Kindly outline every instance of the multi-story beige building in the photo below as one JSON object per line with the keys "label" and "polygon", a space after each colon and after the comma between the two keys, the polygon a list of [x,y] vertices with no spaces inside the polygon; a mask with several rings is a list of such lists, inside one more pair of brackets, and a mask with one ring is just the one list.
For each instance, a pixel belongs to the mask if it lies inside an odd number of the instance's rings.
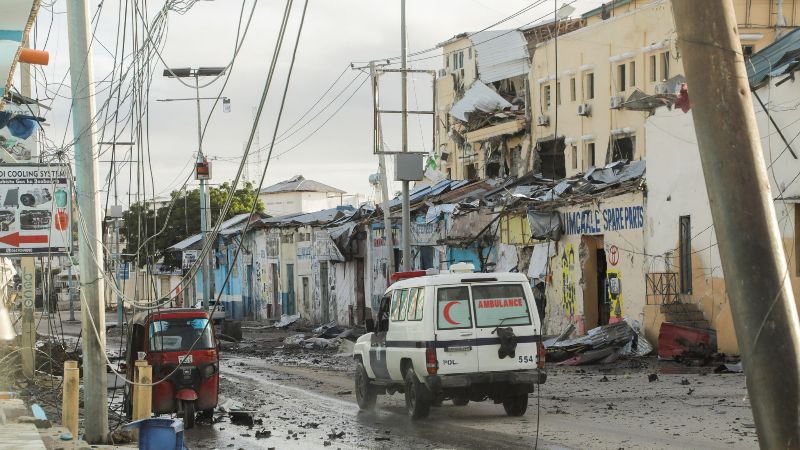
{"label": "multi-story beige building", "polygon": [[[442,170],[451,179],[478,179],[521,175],[533,170],[555,180],[616,160],[637,160],[645,157],[647,144],[643,130],[645,119],[663,98],[678,94],[683,80],[680,50],[677,45],[670,0],[616,0],[583,14],[580,19],[559,21],[558,34],[553,22],[524,29],[461,34],[442,43],[444,63],[437,80],[437,142]],[[743,53],[749,55],[763,48],[786,30],[800,24],[800,7],[797,0],[734,0]]]}

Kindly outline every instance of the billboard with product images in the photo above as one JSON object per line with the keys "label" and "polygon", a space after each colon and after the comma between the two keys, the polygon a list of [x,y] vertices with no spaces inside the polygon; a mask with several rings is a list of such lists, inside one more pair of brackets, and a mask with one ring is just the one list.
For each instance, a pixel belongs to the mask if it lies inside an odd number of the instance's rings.
{"label": "billboard with product images", "polygon": [[0,166],[0,255],[62,255],[68,252],[71,239],[71,186],[68,168],[63,165],[41,164],[8,164]]}

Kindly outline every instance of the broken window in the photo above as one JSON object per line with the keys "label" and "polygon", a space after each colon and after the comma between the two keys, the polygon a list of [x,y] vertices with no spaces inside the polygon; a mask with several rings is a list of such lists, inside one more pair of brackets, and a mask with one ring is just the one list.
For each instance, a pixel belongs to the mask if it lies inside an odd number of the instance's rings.
{"label": "broken window", "polygon": [[560,82],[556,82],[556,105],[561,105],[561,84]]}
{"label": "broken window", "polygon": [[495,150],[490,153],[485,166],[486,178],[497,178],[501,176],[501,156],[499,151]]}
{"label": "broken window", "polygon": [[742,45],[742,53],[745,58],[747,58],[751,57],[754,52],[755,54],[754,45]]}
{"label": "broken window", "polygon": [[649,56],[650,66],[650,81],[652,82],[656,82],[657,80],[657,59],[655,54]]}
{"label": "broken window", "polygon": [[592,72],[584,74],[584,95],[586,100],[590,100],[594,98],[594,74]]}
{"label": "broken window", "polygon": [[617,68],[617,91],[620,92],[625,91],[626,87],[626,64],[620,64]]}
{"label": "broken window", "polygon": [[635,73],[636,68],[635,61],[630,61],[629,64],[628,76],[629,80],[629,85],[630,87],[634,87],[636,83],[636,71]]}
{"label": "broken window", "polygon": [[549,109],[551,105],[551,87],[549,84],[545,84],[543,85],[542,86],[542,99],[544,103],[545,109]]}
{"label": "broken window", "polygon": [[584,165],[583,169],[585,170],[591,167],[595,166],[595,142],[590,142],[586,144],[586,154],[584,160]]}
{"label": "broken window", "polygon": [[573,145],[571,147],[571,152],[572,168],[577,170],[578,166],[578,155],[577,146]]}
{"label": "broken window", "polygon": [[466,179],[469,180],[474,180],[478,178],[476,165],[474,164],[468,164],[466,167]]}
{"label": "broken window", "polygon": [[691,294],[692,290],[691,241],[691,225],[690,216],[680,216],[679,221],[679,239],[680,261],[680,275],[681,293],[686,294]]}
{"label": "broken window", "polygon": [[627,136],[625,137],[613,138],[611,142],[612,152],[612,161],[622,161],[620,160],[632,161],[635,153],[635,136]]}
{"label": "broken window", "polygon": [[551,179],[560,179],[566,177],[565,147],[564,138],[558,138],[539,142],[537,146],[539,151],[541,166],[541,172],[543,177]]}
{"label": "broken window", "polygon": [[577,97],[576,94],[576,81],[574,77],[570,78],[570,101],[575,102]]}

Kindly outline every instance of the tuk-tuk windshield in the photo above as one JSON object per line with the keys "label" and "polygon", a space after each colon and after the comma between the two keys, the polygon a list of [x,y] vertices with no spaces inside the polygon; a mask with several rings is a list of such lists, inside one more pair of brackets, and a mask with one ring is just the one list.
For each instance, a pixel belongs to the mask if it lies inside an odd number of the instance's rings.
{"label": "tuk-tuk windshield", "polygon": [[149,329],[149,351],[186,351],[190,349],[201,350],[214,348],[214,345],[210,326],[207,318],[182,318],[178,319],[164,319],[151,322]]}

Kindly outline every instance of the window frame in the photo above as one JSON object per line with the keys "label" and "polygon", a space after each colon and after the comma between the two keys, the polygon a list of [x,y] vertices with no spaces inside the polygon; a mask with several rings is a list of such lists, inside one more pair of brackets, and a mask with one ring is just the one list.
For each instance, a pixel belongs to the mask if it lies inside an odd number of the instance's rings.
{"label": "window frame", "polygon": [[406,321],[408,305],[409,296],[411,287],[408,289],[403,289],[401,290],[399,311],[398,318],[396,321],[401,322]]}
{"label": "window frame", "polygon": [[395,289],[392,293],[391,301],[390,305],[389,318],[390,322],[398,321],[399,313],[399,298],[403,289]]}
{"label": "window frame", "polygon": [[570,101],[574,103],[577,99],[577,94],[576,79],[574,76],[570,78]]}
{"label": "window frame", "polygon": [[[473,320],[475,329],[482,328],[492,328],[500,326],[529,326],[533,325],[533,318],[529,302],[525,294],[525,289],[522,284],[511,282],[500,282],[498,283],[482,284],[470,287],[469,291],[472,304],[474,320]],[[478,324],[477,303],[474,296],[473,289],[476,288],[480,289],[481,288],[490,287],[492,286],[518,286],[521,290],[522,298],[527,316],[527,323],[516,323],[504,324],[488,325],[482,326]],[[487,298],[482,300],[492,300]]]}
{"label": "window frame", "polygon": [[668,80],[670,72],[670,51],[666,51],[661,53],[662,66],[661,69],[662,80]]}
{"label": "window frame", "polygon": [[616,91],[619,92],[623,92],[626,90],[627,86],[626,71],[627,73],[627,63],[617,64],[617,68]]}
{"label": "window frame", "polygon": [[594,77],[594,71],[588,71],[583,74],[584,82],[584,87],[583,92],[584,96],[584,100],[593,100],[595,97],[594,86],[595,82]]}
{"label": "window frame", "polygon": [[649,55],[650,70],[649,75],[649,81],[653,83],[658,82],[658,76],[657,59],[658,61],[657,55],[653,53]]}
{"label": "window frame", "polygon": [[[412,317],[410,314],[412,312],[410,301],[409,303],[406,321],[421,321],[424,316],[424,309],[425,287],[418,287],[416,288],[412,288],[414,291],[414,313]],[[421,305],[420,300],[423,300],[422,304]]]}
{"label": "window frame", "polygon": [[692,254],[691,235],[691,215],[683,215],[679,217],[679,267],[680,289],[681,294],[692,294],[692,265],[691,258]]}
{"label": "window frame", "polygon": [[633,88],[636,84],[636,60],[632,60],[628,62],[628,75],[629,87]]}

